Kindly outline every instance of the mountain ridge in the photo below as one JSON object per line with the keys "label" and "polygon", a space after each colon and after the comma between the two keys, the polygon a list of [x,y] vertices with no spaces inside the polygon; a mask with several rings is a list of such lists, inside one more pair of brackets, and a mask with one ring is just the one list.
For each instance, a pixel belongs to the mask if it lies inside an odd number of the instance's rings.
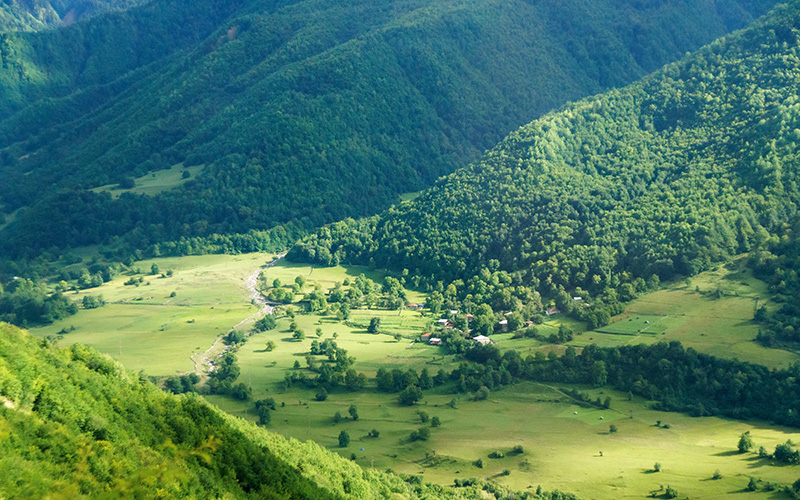
{"label": "mountain ridge", "polygon": [[[0,123],[0,135],[8,145],[0,155],[0,172],[10,181],[0,195],[8,213],[25,205],[29,209],[3,230],[6,252],[23,252],[111,241],[111,237],[135,232],[135,241],[150,243],[218,233],[244,232],[290,222],[310,228],[345,217],[371,214],[391,204],[399,193],[419,190],[440,176],[473,159],[518,124],[563,102],[637,77],[714,32],[720,33],[765,8],[752,2],[697,3],[698,10],[692,13],[670,6],[611,2],[516,2],[509,5],[486,2],[414,1],[331,5],[323,0],[308,0],[261,10],[261,4],[247,3],[200,44],[177,48],[163,59],[103,85],[103,93],[80,89],[59,99],[37,101]],[[177,164],[206,166],[197,179],[155,197],[108,200],[85,189],[144,175]],[[69,227],[65,237],[53,237],[55,227]],[[676,25],[684,27],[685,40],[671,34]],[[77,222],[64,211],[64,205],[85,221]],[[98,73],[96,82],[122,73]],[[150,4],[123,14],[130,16],[154,6]],[[735,12],[730,16],[718,13],[724,5]],[[563,32],[564,19],[571,19],[571,31]],[[573,38],[573,32],[587,32],[588,38]],[[364,12],[354,23],[352,11]],[[642,38],[645,27],[653,38]],[[186,36],[200,36],[199,28]]]}

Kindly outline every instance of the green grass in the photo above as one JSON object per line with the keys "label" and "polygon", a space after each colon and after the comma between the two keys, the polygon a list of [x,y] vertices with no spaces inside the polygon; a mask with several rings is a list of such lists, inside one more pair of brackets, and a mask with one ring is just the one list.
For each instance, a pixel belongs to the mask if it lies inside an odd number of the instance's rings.
{"label": "green grass", "polygon": [[[204,166],[198,165],[184,168],[182,164],[177,164],[167,169],[159,170],[134,179],[135,185],[133,188],[127,189],[118,188],[118,184],[110,184],[92,189],[92,191],[97,192],[106,191],[110,192],[113,198],[117,198],[123,193],[143,194],[152,196],[179,186],[195,178]],[[182,175],[184,170],[189,171],[190,176],[184,179]]]}
{"label": "green grass", "polygon": [[[755,278],[744,265],[745,256],[741,256],[732,263],[698,275],[688,280],[666,285],[662,290],[644,295],[630,303],[622,314],[612,319],[612,323],[595,331],[588,332],[576,337],[571,344],[580,347],[593,343],[603,347],[613,347],[622,345],[676,340],[701,352],[725,358],[734,358],[764,365],[773,368],[785,368],[800,360],[800,356],[793,352],[764,347],[754,341],[760,326],[752,320],[757,304],[776,307],[770,302],[766,284]],[[719,289],[722,293],[718,299],[715,291]],[[643,320],[651,323],[643,325]]]}
{"label": "green grass", "polygon": [[682,323],[682,317],[674,318],[666,315],[664,316],[640,314],[642,315],[632,315],[626,318],[595,330],[602,333],[622,335],[655,334],[661,334],[681,323]]}
{"label": "green grass", "polygon": [[[272,258],[266,254],[250,254],[237,256],[215,255],[191,257],[153,259],[135,263],[144,273],[145,282],[139,287],[122,285],[131,276],[123,275],[97,288],[66,295],[80,303],[84,295],[102,295],[108,303],[105,307],[91,310],[80,310],[76,315],[47,326],[30,329],[31,333],[41,336],[56,335],[60,330],[74,326],[75,330],[64,335],[59,344],[65,346],[75,342],[87,344],[118,359],[129,369],[143,370],[150,375],[167,375],[193,370],[194,364],[190,358],[192,354],[208,349],[218,335],[226,332],[257,311],[256,307],[251,305],[244,284],[245,278]],[[166,278],[149,274],[152,263],[157,263],[162,272],[172,268],[174,276]]]}

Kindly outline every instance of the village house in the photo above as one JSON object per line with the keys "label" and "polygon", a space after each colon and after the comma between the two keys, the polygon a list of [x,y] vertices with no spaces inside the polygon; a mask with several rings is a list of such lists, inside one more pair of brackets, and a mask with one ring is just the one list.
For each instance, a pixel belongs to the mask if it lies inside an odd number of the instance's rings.
{"label": "village house", "polygon": [[499,324],[502,331],[505,332],[508,330],[508,320],[504,320],[506,319],[499,321]]}
{"label": "village house", "polygon": [[430,338],[429,343],[431,345],[441,345],[442,343],[442,339],[440,338]]}
{"label": "village house", "polygon": [[548,316],[550,316],[555,314],[559,314],[560,312],[557,308],[553,307],[547,309],[545,314]]}
{"label": "village house", "polygon": [[492,344],[492,340],[488,337],[481,335],[475,337],[471,340],[477,344],[485,345]]}

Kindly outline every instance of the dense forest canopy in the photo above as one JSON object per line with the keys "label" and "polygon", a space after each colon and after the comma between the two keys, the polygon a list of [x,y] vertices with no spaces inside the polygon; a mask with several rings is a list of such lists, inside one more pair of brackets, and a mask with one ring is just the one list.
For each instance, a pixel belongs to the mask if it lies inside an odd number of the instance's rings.
{"label": "dense forest canopy", "polygon": [[319,263],[352,262],[405,270],[444,290],[453,281],[452,295],[486,301],[486,290],[499,279],[507,285],[530,287],[572,308],[571,292],[610,303],[630,299],[647,288],[646,281],[694,274],[739,252],[746,252],[783,233],[785,224],[795,221],[800,194],[797,183],[800,110],[796,89],[800,87],[799,2],[795,0],[777,8],[749,29],[724,38],[630,86],[576,102],[515,131],[479,161],[447,177],[419,197],[367,220],[339,222],[323,229],[291,250],[289,258]]}
{"label": "dense forest canopy", "polygon": [[[306,228],[387,208],[400,193],[422,189],[440,176],[472,160],[514,128],[568,100],[627,83],[764,13],[774,2],[745,0],[694,0],[678,4],[634,0],[507,2],[434,0],[350,1],[308,0],[287,2],[158,0],[120,13],[108,14],[58,30],[26,34],[5,34],[0,41],[0,176],[0,200],[7,215],[22,207],[2,230],[2,252],[15,255],[37,253],[44,249],[107,242],[121,234],[138,246],[182,238],[263,229],[290,221]],[[125,194],[116,199],[87,189],[112,183],[130,187],[135,179],[175,164],[205,165],[200,175],[180,187],[153,197]]]}
{"label": "dense forest canopy", "polygon": [[0,31],[32,31],[71,24],[111,10],[122,10],[143,3],[148,0],[6,0],[0,4]]}

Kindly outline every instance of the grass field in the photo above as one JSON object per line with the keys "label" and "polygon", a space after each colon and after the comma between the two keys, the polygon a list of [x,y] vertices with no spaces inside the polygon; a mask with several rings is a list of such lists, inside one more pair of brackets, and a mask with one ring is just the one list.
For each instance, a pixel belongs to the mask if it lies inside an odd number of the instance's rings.
{"label": "grass field", "polygon": [[[582,408],[554,388],[527,382],[493,393],[487,401],[471,401],[462,395],[454,410],[447,405],[455,396],[429,390],[422,404],[412,407],[397,406],[392,395],[377,393],[332,393],[324,403],[313,400],[313,391],[292,390],[282,394],[264,392],[286,405],[275,410],[270,428],[286,436],[316,441],[349,458],[353,453],[362,467],[390,468],[399,472],[422,475],[425,481],[451,485],[455,479],[488,478],[522,491],[541,485],[546,489],[570,491],[585,499],[643,498],[662,485],[673,485],[683,498],[781,498],[768,492],[744,493],[750,477],[782,484],[792,483],[798,476],[797,468],[775,466],[751,453],[737,454],[735,446],[741,433],[750,430],[756,445],[770,449],[788,439],[800,440],[800,434],[788,429],[716,418],[692,418],[684,415],[651,411],[646,401],[607,391],[602,395],[612,397],[612,409],[604,410]],[[431,429],[431,440],[410,443],[407,436],[422,425],[417,410],[439,417],[443,426]],[[231,412],[254,420],[251,407],[216,396],[208,399]],[[338,411],[346,416],[349,405],[356,404],[360,418],[335,424],[332,416]],[[338,448],[337,436],[344,429],[352,436],[348,448]],[[518,444],[526,451],[513,457],[507,453]],[[488,458],[493,451],[503,451],[507,457],[499,459]],[[381,431],[378,438],[367,437],[372,428]],[[657,461],[663,466],[659,474],[651,471]],[[655,427],[658,420],[668,424],[670,428]],[[611,422],[619,429],[614,435],[609,432]],[[723,479],[710,479],[718,469]],[[474,464],[479,458],[483,461],[483,469]]]}
{"label": "grass field", "polygon": [[[266,254],[249,254],[237,256],[219,255],[153,259],[135,264],[144,271],[144,283],[138,286],[123,285],[131,276],[123,275],[100,287],[66,295],[80,302],[84,295],[103,295],[108,305],[97,309],[81,310],[75,315],[45,327],[30,329],[33,334],[41,336],[55,335],[63,329],[74,326],[75,330],[64,335],[59,344],[63,346],[78,342],[91,346],[118,359],[129,369],[143,370],[150,375],[169,375],[192,370],[194,366],[190,355],[207,350],[219,335],[226,332],[258,310],[251,303],[244,285],[245,278],[273,258]],[[173,270],[174,276],[166,278],[150,275],[150,267],[155,262],[162,271]]]}
{"label": "grass field", "polygon": [[[174,188],[196,177],[198,173],[202,170],[203,165],[192,166],[184,168],[182,164],[177,164],[167,169],[156,171],[134,179],[135,184],[134,188],[126,189],[119,188],[117,183],[98,187],[91,190],[97,192],[106,191],[110,192],[113,198],[118,198],[122,193],[143,194],[151,196]],[[189,177],[183,178],[183,170],[190,172]]]}
{"label": "grass field", "polygon": [[752,320],[757,304],[772,307],[765,284],[753,277],[744,264],[744,257],[740,258],[731,264],[697,275],[687,282],[672,283],[659,291],[642,296],[628,305],[624,313],[612,319],[612,323],[596,331],[588,332],[575,338],[571,345],[584,346],[594,342],[602,347],[676,340],[701,352],[721,357],[744,360],[776,368],[785,368],[800,360],[797,353],[764,347],[754,342],[759,326]]}

